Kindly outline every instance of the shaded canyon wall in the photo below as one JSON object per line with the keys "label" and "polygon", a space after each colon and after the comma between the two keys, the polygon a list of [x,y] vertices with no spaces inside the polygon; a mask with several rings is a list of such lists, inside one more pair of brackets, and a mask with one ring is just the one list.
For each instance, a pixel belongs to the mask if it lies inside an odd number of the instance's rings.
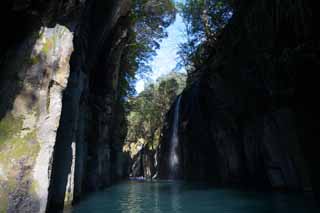
{"label": "shaded canyon wall", "polygon": [[0,211],[17,212],[56,212],[62,210],[64,206],[81,198],[84,194],[106,186],[127,175],[125,167],[127,157],[121,153],[121,145],[125,134],[123,130],[124,112],[120,101],[119,82],[124,75],[122,65],[129,24],[127,17],[131,2],[127,0],[104,1],[100,0],[52,0],[48,1],[36,0],[22,0],[18,1],[3,1],[1,8],[1,24],[6,30],[0,44],[0,188]]}
{"label": "shaded canyon wall", "polygon": [[[315,70],[319,70],[319,37],[315,30],[316,26],[314,20],[318,18],[317,11],[314,7],[312,1],[266,1],[247,0],[249,1],[234,1],[234,15],[219,37],[211,52],[211,56],[193,76],[189,76],[189,85],[182,94],[179,128],[179,145],[178,150],[181,163],[180,169],[180,178],[191,180],[206,180],[214,182],[220,185],[238,185],[265,188],[276,188],[296,190],[309,189],[313,187],[314,191],[319,191],[319,155],[315,153],[318,136],[318,105],[315,100],[316,94]],[[174,110],[176,106],[172,106],[168,114],[166,123],[164,127],[162,141],[159,152],[159,178],[168,178],[168,163]]]}

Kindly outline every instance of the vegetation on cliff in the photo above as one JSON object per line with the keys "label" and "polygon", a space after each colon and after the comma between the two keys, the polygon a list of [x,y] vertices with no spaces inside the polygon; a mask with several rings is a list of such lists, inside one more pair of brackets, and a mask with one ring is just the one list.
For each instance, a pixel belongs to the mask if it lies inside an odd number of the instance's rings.
{"label": "vegetation on cliff", "polygon": [[[174,20],[176,10],[180,13],[183,18],[186,28],[187,42],[181,44],[179,54],[181,60],[178,66],[185,67],[188,73],[188,77],[201,66],[209,57],[211,48],[224,27],[233,14],[228,0],[188,0],[184,2],[177,2],[175,6],[171,1],[162,1],[158,2],[145,0],[146,1],[135,1],[131,16],[135,23],[134,29],[131,33],[131,45],[128,50],[129,67],[133,70],[132,76],[146,77],[150,71],[149,62],[157,52],[155,52],[160,46],[160,41],[167,36],[166,29]],[[130,153],[133,158],[143,148],[154,151],[158,148],[161,132],[166,114],[176,98],[181,92],[185,86],[187,75],[179,73],[173,73],[162,78],[158,79],[157,83],[148,85],[146,89],[135,97],[129,88],[129,97],[127,107],[128,132],[124,150]],[[129,83],[135,83],[134,78]]]}
{"label": "vegetation on cliff", "polygon": [[128,104],[128,108],[130,112],[127,117],[128,123],[128,132],[125,147],[124,145],[124,150],[130,153],[133,158],[143,147],[147,147],[150,150],[156,150],[159,144],[161,130],[167,112],[177,96],[184,89],[185,85],[186,75],[182,73],[171,73],[166,76],[160,77],[155,84],[148,85],[147,88],[136,97],[130,97]]}
{"label": "vegetation on cliff", "polygon": [[177,5],[179,12],[182,16],[186,27],[187,42],[181,44],[179,53],[181,58],[181,66],[185,66],[189,74],[191,74],[195,71],[199,69],[209,58],[212,53],[213,48],[214,44],[217,40],[222,30],[228,22],[228,20],[233,16],[233,11],[229,0],[186,0],[185,3],[181,3]]}
{"label": "vegetation on cliff", "polygon": [[[0,212],[61,212],[65,206],[82,199],[86,194],[106,187],[129,175],[148,178],[173,178],[167,171],[172,160],[178,162],[181,168],[173,167],[186,180],[205,180],[226,186],[232,185],[301,190],[312,187],[319,199],[320,184],[319,161],[313,137],[318,131],[317,125],[319,108],[309,96],[316,97],[317,87],[315,73],[319,67],[319,37],[316,33],[318,14],[312,1],[261,0],[108,0],[58,0],[5,0],[0,11],[1,19],[6,32],[0,46]],[[162,40],[168,36],[167,27],[173,23],[178,11],[181,15],[186,27],[187,41],[180,45],[180,66],[186,68],[188,74],[172,73],[150,84],[138,95],[133,87],[139,78],[147,78],[151,71],[150,62],[156,54]],[[128,152],[132,158],[130,162]]]}
{"label": "vegetation on cliff", "polygon": [[135,91],[134,87],[137,77],[145,77],[151,70],[149,62],[156,54],[156,50],[159,49],[161,40],[167,37],[166,29],[175,19],[176,9],[172,0],[134,0],[130,16],[131,27],[129,30],[129,36],[125,58],[126,63],[124,67],[126,71],[125,77],[122,83],[122,91],[125,95],[134,95]]}
{"label": "vegetation on cliff", "polygon": [[121,84],[121,91],[123,99],[123,103],[126,109],[127,115],[127,128],[128,130],[126,142],[124,149],[132,154],[138,152],[137,146],[147,144],[151,147],[156,147],[157,145],[164,115],[169,108],[179,91],[181,91],[185,76],[179,74],[175,74],[160,79],[157,83],[148,85],[145,91],[137,96],[135,89],[136,80],[140,78],[147,78],[151,71],[150,62],[156,54],[156,52],[160,47],[161,41],[168,36],[166,28],[174,22],[176,14],[176,8],[175,3],[171,0],[134,0],[130,15],[130,25],[128,42],[125,57],[125,71]]}

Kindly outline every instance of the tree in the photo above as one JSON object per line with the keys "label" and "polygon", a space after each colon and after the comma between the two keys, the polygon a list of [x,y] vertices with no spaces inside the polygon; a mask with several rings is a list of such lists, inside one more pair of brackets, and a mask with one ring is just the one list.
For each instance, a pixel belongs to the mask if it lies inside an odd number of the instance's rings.
{"label": "tree", "polygon": [[128,82],[122,82],[126,87],[124,91],[128,90],[130,95],[133,93],[135,80],[137,76],[141,78],[146,77],[151,70],[149,63],[156,54],[156,51],[160,46],[159,42],[167,36],[166,28],[175,20],[176,11],[175,6],[172,0],[134,0],[130,15],[131,25],[129,32],[129,38],[125,56],[126,66],[125,65],[126,75],[124,79]]}
{"label": "tree", "polygon": [[219,34],[228,22],[228,20],[233,16],[232,8],[230,5],[230,0],[185,0],[185,3],[179,3],[178,5],[179,11],[183,18],[184,22],[186,26],[186,32],[188,40],[184,43],[180,45],[180,49],[179,53],[181,60],[181,62],[186,68],[189,74],[196,70],[202,64],[207,60],[210,54],[210,50],[216,41]]}
{"label": "tree", "polygon": [[160,132],[163,125],[164,119],[167,112],[179,93],[182,91],[185,85],[186,75],[181,73],[173,73],[175,74],[170,74],[161,78],[154,84],[147,85],[147,88],[136,97],[131,97],[129,101],[129,106],[130,112],[127,117],[128,121],[128,132],[126,142],[124,149],[132,154],[132,157],[137,154],[139,149],[146,146],[150,150],[155,150],[159,144]]}

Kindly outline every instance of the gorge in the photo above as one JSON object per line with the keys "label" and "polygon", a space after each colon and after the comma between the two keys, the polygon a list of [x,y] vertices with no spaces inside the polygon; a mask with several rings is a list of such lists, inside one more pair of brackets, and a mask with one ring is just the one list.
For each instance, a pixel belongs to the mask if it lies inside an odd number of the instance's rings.
{"label": "gorge", "polygon": [[[143,212],[148,208],[154,212],[193,212],[197,210],[189,206],[194,197],[204,212],[227,211],[229,205],[233,212],[279,212],[318,212],[312,201],[320,202],[320,156],[318,152],[319,130],[319,114],[317,72],[320,66],[319,44],[319,34],[317,30],[318,8],[313,0],[211,0],[205,1],[187,0],[181,10],[187,23],[200,22],[200,34],[194,34],[201,42],[193,42],[195,46],[187,61],[187,82],[183,90],[180,75],[160,81],[138,95],[131,95],[132,83],[140,72],[147,72],[146,62],[152,56],[159,45],[158,41],[166,37],[165,29],[173,22],[177,10],[169,0],[132,0],[3,0],[0,10],[0,20],[3,31],[0,43],[0,212],[58,212],[67,211],[69,205],[75,205],[71,212],[86,212],[97,204],[97,211],[126,212],[133,208],[135,212]],[[117,182],[128,179],[130,172],[133,177],[140,176],[160,181],[129,184]],[[138,105],[142,110],[140,120],[129,120],[138,114],[134,109]],[[196,7],[191,6],[194,1],[205,7],[198,16]],[[141,101],[139,97],[147,98],[157,104],[150,106]],[[275,200],[271,191],[287,191],[289,196],[277,194]],[[305,201],[293,195],[311,194]],[[162,181],[169,179],[182,180],[187,182]],[[259,205],[251,209],[241,208],[242,203],[245,207]],[[148,131],[143,132],[146,125],[141,120],[149,124]],[[253,191],[237,191],[234,187]],[[211,2],[215,7],[206,7]],[[251,203],[252,198],[256,198],[256,203]]]}

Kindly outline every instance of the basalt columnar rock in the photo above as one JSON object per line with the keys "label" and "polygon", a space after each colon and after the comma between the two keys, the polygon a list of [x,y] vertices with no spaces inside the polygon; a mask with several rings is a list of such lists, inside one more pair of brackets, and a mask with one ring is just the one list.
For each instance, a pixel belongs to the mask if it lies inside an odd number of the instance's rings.
{"label": "basalt columnar rock", "polygon": [[151,150],[150,151],[147,147],[143,147],[133,158],[131,161],[130,168],[129,167],[131,177],[143,177],[148,180],[154,179],[156,176],[156,155],[155,151]]}
{"label": "basalt columnar rock", "polygon": [[[316,71],[320,69],[319,42],[319,35],[316,31],[315,21],[319,15],[312,1],[299,1],[249,0],[245,1],[234,1],[234,14],[211,51],[211,57],[196,74],[189,79],[190,83],[183,93],[180,105],[179,138],[178,152],[181,163],[179,170],[181,178],[212,181],[221,185],[242,185],[267,188],[282,188],[300,190],[312,187],[315,192],[319,192],[319,166],[320,160],[316,150],[316,145],[319,133],[319,114],[318,105],[315,100],[317,88]],[[167,119],[159,152],[159,178],[168,178],[168,159],[175,104],[168,113]]]}
{"label": "basalt columnar rock", "polygon": [[123,128],[124,112],[120,103],[119,82],[123,77],[121,68],[127,36],[128,24],[127,17],[130,6],[130,0],[115,0],[111,1],[95,0],[88,1],[82,0],[16,0],[1,2],[1,25],[5,30],[4,37],[0,42],[0,189],[0,212],[57,212],[63,209],[64,205],[70,204],[87,193],[108,185],[126,175],[126,156],[122,154],[121,144],[125,135]]}
{"label": "basalt columnar rock", "polygon": [[2,203],[1,207],[7,208],[9,212],[21,211],[27,207],[31,209],[27,211],[38,211],[42,206],[48,193],[49,180],[52,154],[55,143],[56,133],[59,124],[62,102],[62,92],[66,88],[70,72],[69,60],[73,50],[73,35],[68,28],[57,24],[54,28],[42,27],[38,35],[33,35],[24,42],[20,44],[16,54],[10,56],[4,69],[5,78],[2,78],[1,93],[1,105],[10,104],[9,108],[3,109],[6,111],[1,120],[1,141],[0,162],[4,174],[0,181],[2,182],[1,197]]}

